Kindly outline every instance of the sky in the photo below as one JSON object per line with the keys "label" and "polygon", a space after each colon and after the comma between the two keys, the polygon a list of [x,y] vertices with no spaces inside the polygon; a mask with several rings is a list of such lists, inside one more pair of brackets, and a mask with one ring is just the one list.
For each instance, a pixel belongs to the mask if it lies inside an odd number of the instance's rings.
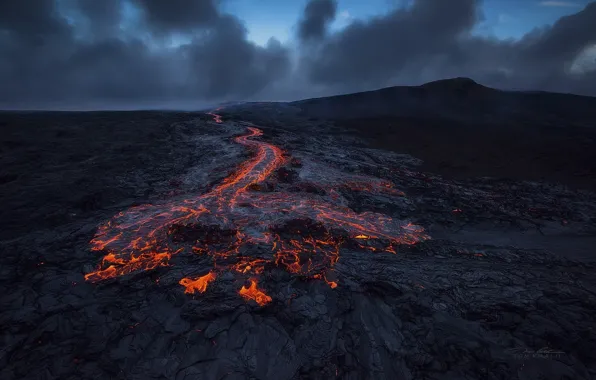
{"label": "sky", "polygon": [[428,81],[461,76],[469,77],[485,85],[503,89],[554,91],[596,96],[596,2],[587,0],[561,1],[517,0],[132,0],[0,0],[0,109],[108,109],[165,108],[197,109],[225,101],[271,100],[282,101],[360,91],[396,85],[419,85]]}
{"label": "sky", "polygon": [[[294,36],[297,23],[308,1],[298,0],[229,0],[225,7],[229,12],[238,16],[244,21],[249,31],[249,39],[263,46],[272,35],[283,42],[290,42]],[[393,8],[403,4],[398,0],[340,0],[338,4],[338,16],[333,27],[338,28],[346,26],[351,19],[356,18],[365,19],[387,13]]]}
{"label": "sky", "polygon": [[[483,35],[493,35],[503,39],[510,38],[519,38],[536,27],[551,25],[561,17],[572,14],[577,12],[590,2],[589,0],[565,1],[488,0],[484,0],[481,8],[484,13],[486,20],[477,26],[476,33]],[[295,26],[307,2],[306,0],[229,0],[225,7],[227,11],[241,18],[245,23],[249,31],[248,38],[263,46],[272,35],[283,42],[291,42],[295,30]],[[337,18],[331,28],[341,29],[355,19],[365,20],[377,16],[381,16],[398,7],[407,7],[411,2],[404,0],[338,0],[337,5]]]}

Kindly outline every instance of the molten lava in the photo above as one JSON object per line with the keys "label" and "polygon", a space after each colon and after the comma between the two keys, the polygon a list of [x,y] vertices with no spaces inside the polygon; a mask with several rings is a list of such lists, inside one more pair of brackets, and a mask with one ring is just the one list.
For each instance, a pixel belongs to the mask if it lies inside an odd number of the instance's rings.
{"label": "molten lava", "polygon": [[250,279],[250,285],[247,289],[244,285],[239,291],[240,295],[247,300],[254,300],[258,305],[263,306],[268,303],[271,302],[272,298],[262,291],[257,288],[257,281],[254,279]]}
{"label": "molten lava", "polygon": [[[100,227],[90,243],[92,250],[105,253],[97,270],[85,275],[85,279],[93,282],[118,277],[134,272],[169,266],[173,256],[181,253],[208,257],[212,260],[214,269],[206,275],[194,279],[184,278],[179,282],[187,293],[204,293],[220,272],[233,271],[239,280],[246,280],[247,276],[251,276],[250,288],[242,287],[240,294],[247,299],[253,299],[261,306],[272,299],[256,287],[256,277],[269,268],[276,266],[298,276],[323,280],[332,288],[338,287],[338,281],[332,270],[339,259],[342,245],[350,243],[351,247],[376,252],[396,253],[397,245],[411,245],[428,238],[421,227],[395,220],[385,215],[371,212],[357,213],[339,203],[340,194],[331,188],[328,195],[283,191],[275,188],[270,182],[276,172],[288,165],[296,167],[296,161],[287,157],[279,147],[257,139],[264,134],[260,129],[248,125],[246,133],[234,138],[234,142],[248,148],[254,154],[210,192],[187,199],[175,199],[162,204],[137,206],[118,214]],[[352,190],[403,196],[390,182],[373,179],[365,180],[360,177],[344,181],[343,187]],[[211,113],[216,123],[223,123],[219,115]],[[254,251],[268,252],[267,256],[250,254]]]}
{"label": "molten lava", "polygon": [[220,124],[223,122],[220,115],[213,113],[221,110],[221,107],[219,107],[212,112],[208,112],[207,114],[213,117],[215,122],[219,124]]}
{"label": "molten lava", "polygon": [[192,294],[196,292],[203,293],[207,290],[208,284],[216,279],[215,273],[211,272],[203,276],[199,277],[195,279],[185,278],[181,279],[179,283],[186,288],[184,293],[188,293]]}

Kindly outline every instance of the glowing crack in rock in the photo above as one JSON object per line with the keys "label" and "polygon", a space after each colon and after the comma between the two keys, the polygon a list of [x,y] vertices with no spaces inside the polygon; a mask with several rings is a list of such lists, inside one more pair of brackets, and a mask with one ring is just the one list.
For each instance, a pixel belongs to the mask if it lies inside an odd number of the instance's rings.
{"label": "glowing crack in rock", "polygon": [[[175,199],[161,204],[133,207],[116,215],[100,227],[90,243],[92,250],[102,252],[104,256],[96,270],[85,275],[86,280],[95,282],[170,265],[172,257],[181,253],[207,256],[213,261],[213,268],[209,273],[200,277],[185,277],[179,282],[189,294],[204,293],[220,272],[231,271],[239,281],[251,278],[250,288],[242,287],[238,292],[244,299],[253,299],[261,306],[272,300],[262,289],[257,289],[257,277],[269,268],[276,266],[300,277],[323,280],[333,288],[338,286],[338,279],[333,275],[334,267],[340,257],[341,246],[348,244],[355,249],[395,253],[398,245],[410,245],[429,238],[421,227],[393,219],[386,215],[370,212],[358,213],[337,203],[338,195],[334,189],[329,189],[330,197],[302,192],[276,191],[261,191],[265,181],[271,180],[272,174],[292,161],[279,147],[257,139],[264,133],[254,126],[247,126],[246,133],[234,138],[234,142],[249,149],[253,154],[218,185],[205,194],[186,199]],[[346,175],[352,178],[345,181],[344,187],[352,190],[403,196],[390,182],[371,178],[366,182],[363,177]],[[251,255],[251,247],[261,247],[268,254]],[[216,123],[223,123],[221,116],[210,112]]]}

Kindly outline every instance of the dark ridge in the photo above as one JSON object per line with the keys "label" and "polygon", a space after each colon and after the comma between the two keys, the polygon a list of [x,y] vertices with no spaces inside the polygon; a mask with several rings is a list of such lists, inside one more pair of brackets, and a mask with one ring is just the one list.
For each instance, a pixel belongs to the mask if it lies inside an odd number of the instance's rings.
{"label": "dark ridge", "polygon": [[306,116],[329,119],[345,119],[379,117],[412,117],[436,120],[438,119],[470,123],[485,122],[496,124],[513,121],[520,122],[538,122],[552,125],[567,124],[591,126],[596,118],[596,97],[591,97],[557,93],[509,91],[498,90],[479,84],[470,78],[454,78],[430,82],[420,86],[399,86],[364,92],[320,98],[308,99],[290,103],[291,105],[299,107]]}
{"label": "dark ridge", "polygon": [[443,91],[456,93],[460,95],[479,95],[483,93],[494,92],[499,91],[482,85],[469,78],[459,77],[458,78],[446,79],[429,82],[420,86],[419,87],[429,91],[436,91],[438,92]]}
{"label": "dark ridge", "polygon": [[455,78],[451,78],[438,80],[429,82],[420,86],[421,87],[425,87],[430,88],[428,87],[445,86],[454,86],[459,87],[463,86],[472,87],[481,87],[488,88],[479,84],[471,78],[463,77],[457,77]]}

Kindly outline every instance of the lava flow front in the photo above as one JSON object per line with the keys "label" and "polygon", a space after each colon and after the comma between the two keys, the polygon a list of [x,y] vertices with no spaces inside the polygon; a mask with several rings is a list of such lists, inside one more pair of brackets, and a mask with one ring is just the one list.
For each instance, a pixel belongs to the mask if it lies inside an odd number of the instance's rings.
{"label": "lava flow front", "polygon": [[[207,193],[187,199],[176,199],[164,204],[139,206],[120,213],[99,228],[91,243],[92,250],[105,254],[98,269],[84,276],[89,281],[98,281],[169,265],[173,256],[178,254],[199,255],[212,259],[212,268],[199,276],[182,278],[179,283],[184,286],[186,293],[203,293],[219,274],[228,271],[233,272],[239,283],[250,278],[250,287],[242,286],[238,293],[244,298],[263,305],[272,300],[263,289],[257,288],[258,276],[268,269],[277,267],[304,278],[324,280],[334,289],[339,281],[334,271],[343,245],[353,249],[395,253],[398,245],[415,243],[428,238],[421,227],[395,220],[385,215],[369,212],[357,213],[337,202],[338,195],[335,189],[329,189],[330,196],[267,187],[276,171],[281,172],[290,161],[279,147],[256,139],[264,133],[259,129],[249,125],[246,133],[235,138],[235,142],[248,148],[254,154],[217,186]],[[393,188],[391,183],[371,178],[367,182],[346,180],[344,185],[353,191],[363,191],[397,195],[402,193]],[[221,116],[211,112],[216,123],[222,123]]]}

